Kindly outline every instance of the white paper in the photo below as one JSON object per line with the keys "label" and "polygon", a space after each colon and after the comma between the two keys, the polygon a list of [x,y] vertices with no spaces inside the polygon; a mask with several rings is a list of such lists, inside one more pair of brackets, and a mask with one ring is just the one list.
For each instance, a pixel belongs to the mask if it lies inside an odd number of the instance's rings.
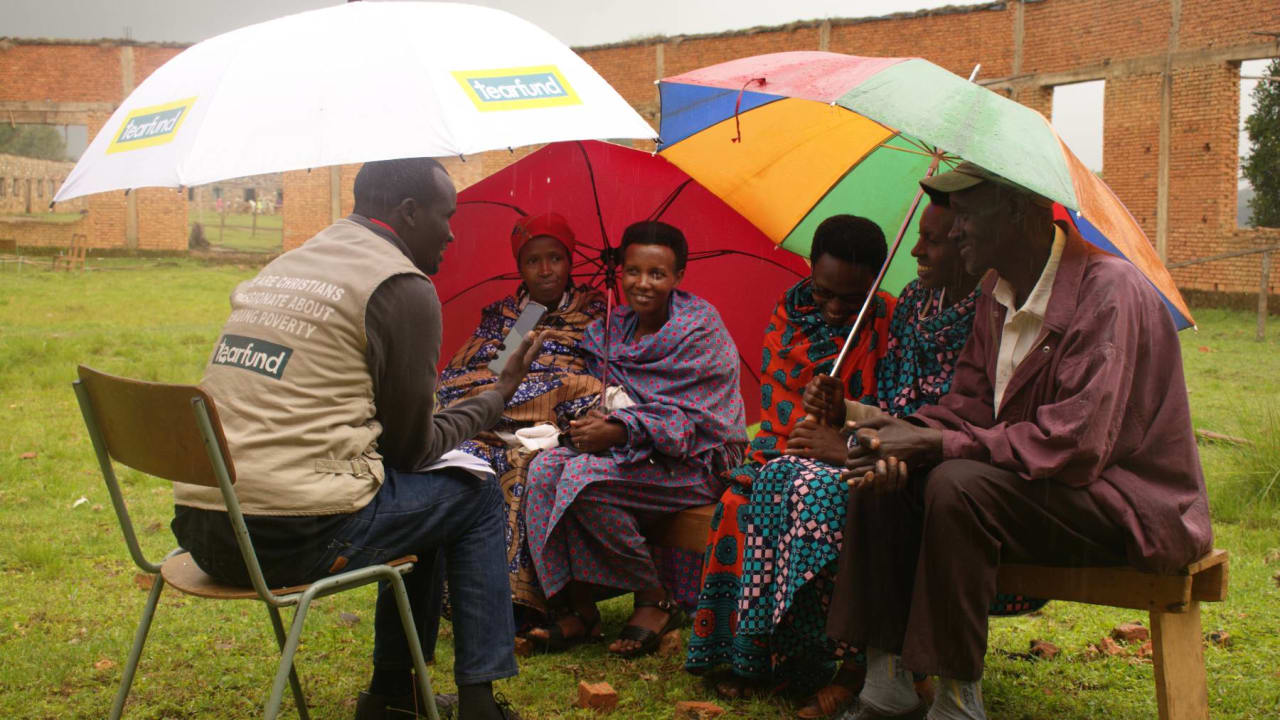
{"label": "white paper", "polygon": [[495,471],[487,462],[466,453],[456,450],[450,450],[444,454],[434,463],[420,470],[421,473],[431,472],[447,468],[455,468],[463,470],[481,479],[496,475]]}

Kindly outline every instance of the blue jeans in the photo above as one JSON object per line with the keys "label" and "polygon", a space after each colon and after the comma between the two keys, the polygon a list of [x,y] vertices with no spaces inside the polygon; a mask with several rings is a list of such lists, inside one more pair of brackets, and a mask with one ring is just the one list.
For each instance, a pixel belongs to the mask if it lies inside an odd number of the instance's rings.
{"label": "blue jeans", "polygon": [[[518,671],[513,651],[514,625],[505,559],[503,495],[493,475],[482,480],[458,469],[416,475],[388,470],[382,487],[367,506],[354,513],[322,523],[324,537],[293,537],[286,547],[277,538],[308,521],[304,518],[246,517],[267,583],[276,586],[312,582],[338,571],[356,569],[410,554],[419,556],[419,564],[404,579],[424,656],[432,658],[438,627],[444,576],[448,579],[455,639],[455,680],[458,685],[481,683],[514,676]],[[231,529],[224,513],[196,512],[201,518],[192,518],[191,508],[180,508],[173,527],[178,539],[205,571],[226,582],[248,584],[237,549],[226,542]],[[379,587],[375,618],[374,667],[383,670],[412,669],[412,662],[392,592],[384,582]],[[269,537],[274,541],[260,546],[258,536]],[[209,515],[216,515],[221,522],[207,522]]]}

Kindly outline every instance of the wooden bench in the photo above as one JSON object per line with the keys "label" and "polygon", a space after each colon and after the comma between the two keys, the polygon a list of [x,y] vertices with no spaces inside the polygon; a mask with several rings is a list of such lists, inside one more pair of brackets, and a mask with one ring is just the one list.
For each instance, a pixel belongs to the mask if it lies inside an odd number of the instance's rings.
{"label": "wooden bench", "polygon": [[[1226,598],[1229,572],[1228,552],[1217,549],[1173,575],[1158,575],[1127,568],[1067,568],[1027,565],[1004,565],[999,568],[997,587],[1000,592],[1063,601],[1079,602],[1140,610],[1149,612],[1156,693],[1160,720],[1205,720],[1209,719],[1207,686],[1203,654],[1200,603],[1221,601]],[[683,548],[702,553],[706,548],[714,505],[705,505],[678,513],[654,528],[649,538],[658,545]]]}

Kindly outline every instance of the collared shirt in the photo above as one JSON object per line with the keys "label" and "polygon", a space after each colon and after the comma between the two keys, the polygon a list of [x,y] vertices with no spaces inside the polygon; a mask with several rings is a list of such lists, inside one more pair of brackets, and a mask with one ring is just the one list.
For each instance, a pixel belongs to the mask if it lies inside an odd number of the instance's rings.
{"label": "collared shirt", "polygon": [[1050,254],[1041,275],[1021,308],[1015,307],[1015,292],[1011,284],[1003,278],[998,279],[992,291],[992,298],[1006,309],[1006,313],[997,358],[994,392],[994,411],[998,415],[1005,391],[1015,370],[1031,350],[1042,330],[1045,315],[1065,243],[1065,235],[1061,228],[1054,224],[1054,239]]}

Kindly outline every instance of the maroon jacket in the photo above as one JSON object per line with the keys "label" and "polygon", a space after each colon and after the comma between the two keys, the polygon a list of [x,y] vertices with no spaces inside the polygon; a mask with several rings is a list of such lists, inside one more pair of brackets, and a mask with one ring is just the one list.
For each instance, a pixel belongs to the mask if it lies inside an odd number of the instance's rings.
{"label": "maroon jacket", "polygon": [[993,388],[1005,308],[991,298],[996,273],[988,272],[976,310],[972,335],[959,358],[951,389],[938,405],[921,409],[911,418],[943,432],[943,457],[973,459],[1017,472],[1029,481],[1049,480],[1087,488],[1106,513],[1129,534],[1128,558],[1136,568],[1172,573],[1211,550],[1212,539],[1205,485],[1196,447],[1175,327],[1158,293],[1135,267],[1088,244],[1073,228],[1063,225],[1068,235],[1039,339],[1011,377],[999,415],[994,417]]}

